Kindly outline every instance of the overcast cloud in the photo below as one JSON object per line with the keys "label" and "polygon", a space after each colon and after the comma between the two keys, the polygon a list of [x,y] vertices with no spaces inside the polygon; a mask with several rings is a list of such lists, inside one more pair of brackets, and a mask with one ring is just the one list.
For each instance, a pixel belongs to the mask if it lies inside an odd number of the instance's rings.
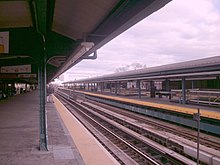
{"label": "overcast cloud", "polygon": [[84,60],[65,73],[65,81],[92,77],[115,72],[116,68],[128,65],[137,62],[145,65],[149,67],[173,63],[208,57],[220,55],[220,0],[195,0],[191,1],[179,0],[173,0],[163,8],[137,24],[98,50],[98,58],[95,60]]}

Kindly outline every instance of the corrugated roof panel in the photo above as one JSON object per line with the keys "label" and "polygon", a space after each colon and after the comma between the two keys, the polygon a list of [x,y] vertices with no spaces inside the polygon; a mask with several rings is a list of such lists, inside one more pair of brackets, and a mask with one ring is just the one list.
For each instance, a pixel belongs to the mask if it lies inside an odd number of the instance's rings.
{"label": "corrugated roof panel", "polygon": [[[153,78],[151,74],[153,73],[154,78],[172,77],[172,73],[174,77],[179,75],[183,76],[187,76],[191,75],[192,76],[196,76],[196,74],[201,74],[199,75],[205,74],[209,66],[220,66],[220,56],[214,56],[216,57],[211,57],[202,59],[189,61],[172,64],[165,65],[136,70],[129,71],[116,73],[101,76],[92,78],[79,80],[75,81],[69,81],[72,82],[83,82],[102,81],[122,79],[124,80],[129,79],[129,80],[133,79],[137,79],[141,77],[147,78]],[[193,68],[201,68],[196,70],[199,71],[197,72],[201,71],[201,73],[193,73],[189,71],[186,72],[188,73],[183,73],[183,71],[191,69],[195,69]],[[161,75],[162,72],[165,72],[168,71],[170,72],[165,74]],[[214,70],[211,72],[207,72],[207,73],[214,74]],[[219,72],[219,67],[215,71],[217,71],[218,74]],[[177,75],[176,71],[180,72]]]}
{"label": "corrugated roof panel", "polygon": [[28,27],[32,26],[31,14],[30,11],[28,1],[0,1],[0,28],[6,28],[23,27]]}
{"label": "corrugated roof panel", "polygon": [[101,0],[96,0],[92,1],[88,0],[56,0],[52,30],[56,32],[71,38],[74,39],[79,39],[83,38],[84,33],[88,33],[92,31],[109,13],[113,8],[119,1],[120,0],[109,0],[105,1]]}
{"label": "corrugated roof panel", "polygon": [[[203,67],[211,65],[219,65],[220,63],[220,56],[215,56],[217,57],[212,57],[196,60],[189,61],[172,64],[169,64],[160,66],[152,67],[136,70],[129,71],[125,72],[121,72],[109,75],[109,77],[114,76],[114,77],[117,76],[134,75],[149,73],[158,72],[166,71],[171,70],[187,69],[192,68],[199,67]],[[108,76],[107,74],[105,77]]]}

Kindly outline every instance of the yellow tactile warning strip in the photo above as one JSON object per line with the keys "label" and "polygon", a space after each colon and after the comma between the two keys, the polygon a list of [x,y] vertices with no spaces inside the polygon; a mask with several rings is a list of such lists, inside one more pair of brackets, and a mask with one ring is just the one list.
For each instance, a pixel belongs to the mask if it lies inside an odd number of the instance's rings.
{"label": "yellow tactile warning strip", "polygon": [[57,110],[61,117],[71,136],[84,161],[86,165],[112,165],[119,164],[105,149],[86,129],[66,108],[65,107],[55,96],[53,96],[54,102]]}
{"label": "yellow tactile warning strip", "polygon": [[[190,114],[197,113],[198,110],[196,109],[184,107],[177,106],[164,104],[155,103],[142,101],[131,99],[123,98],[114,96],[109,96],[101,94],[96,94],[88,92],[78,91],[75,92],[83,93],[89,95],[98,97],[103,98],[119,101],[135,104],[139,105],[143,105],[145,106],[159,108],[167,110],[172,111],[183,113]],[[215,112],[203,109],[200,109],[201,116],[214,119],[220,120],[220,109],[219,112]]]}

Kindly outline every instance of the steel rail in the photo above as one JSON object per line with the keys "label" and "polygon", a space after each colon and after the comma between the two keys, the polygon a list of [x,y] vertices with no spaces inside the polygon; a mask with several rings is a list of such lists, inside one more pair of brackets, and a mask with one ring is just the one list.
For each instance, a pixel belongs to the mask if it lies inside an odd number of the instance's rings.
{"label": "steel rail", "polygon": [[[114,134],[114,137],[121,138],[118,135]],[[172,162],[172,161],[175,160],[175,163],[177,163],[177,161],[176,158],[172,160],[170,160]],[[64,96],[64,99],[67,95],[62,92],[65,96]],[[168,156],[168,155],[166,155],[166,154],[162,153],[164,155],[169,157],[170,155]],[[88,115],[88,112],[85,112],[86,115]],[[81,105],[77,104],[77,106],[81,106]],[[136,149],[138,152],[140,149]],[[157,152],[160,152],[161,153],[162,152],[157,150]],[[99,124],[100,121],[98,123],[96,122],[96,124]],[[183,164],[184,162],[181,163],[179,164]],[[128,142],[125,143],[130,144]],[[101,127],[103,127],[102,125]],[[106,130],[106,127],[105,130]],[[76,108],[76,106],[75,107]],[[93,117],[94,118],[94,116]],[[111,132],[112,133],[112,131]],[[136,139],[136,140],[138,140]],[[69,98],[69,97],[68,97]],[[72,102],[72,101],[71,101]],[[94,115],[94,114],[93,114]],[[90,117],[91,118],[91,117]],[[108,130],[108,129],[107,129]],[[113,135],[113,134],[112,135]],[[130,147],[130,146],[129,146]],[[152,146],[151,146],[152,147]],[[134,148],[134,147],[133,148]],[[134,149],[133,149],[134,150]],[[142,153],[142,152],[141,152]],[[140,153],[139,153],[140,154]],[[142,154],[141,154],[142,155]],[[145,155],[145,154],[144,154]],[[148,156],[147,156],[148,157]]]}
{"label": "steel rail", "polygon": [[[71,102],[69,101],[65,98],[62,99],[66,99],[65,102],[71,106],[74,107],[75,111],[77,108],[77,110],[82,112],[80,113],[87,117],[90,121],[91,124],[91,120],[93,122],[100,127],[113,136],[119,140],[134,151],[138,153],[138,154],[142,156],[147,160],[151,163],[150,164],[156,165],[160,165],[160,163],[159,163],[148,156],[140,151],[136,148],[127,142],[119,136],[113,132],[102,125],[87,114],[86,113],[81,111],[80,108],[75,105],[74,106],[72,100]],[[73,111],[70,111],[73,115],[77,117],[77,119],[79,119]]]}
{"label": "steel rail", "polygon": [[[183,129],[183,127],[181,128],[182,130],[180,131],[173,126],[171,126],[167,124],[165,124],[165,122],[160,121],[157,119],[152,120],[149,117],[138,114],[125,110],[119,108],[113,107],[109,105],[101,103],[91,100],[85,100],[92,103],[94,103],[93,104],[101,106],[101,107],[113,110],[119,114],[129,117],[142,122],[146,124],[151,125],[159,129],[166,131],[184,138],[192,141],[196,142],[197,137],[196,136],[196,132],[186,128]],[[207,136],[201,134],[200,139],[200,144],[204,145],[205,146],[210,147],[216,150],[220,150],[220,141],[216,139],[214,141],[215,137],[209,138],[207,138]]]}

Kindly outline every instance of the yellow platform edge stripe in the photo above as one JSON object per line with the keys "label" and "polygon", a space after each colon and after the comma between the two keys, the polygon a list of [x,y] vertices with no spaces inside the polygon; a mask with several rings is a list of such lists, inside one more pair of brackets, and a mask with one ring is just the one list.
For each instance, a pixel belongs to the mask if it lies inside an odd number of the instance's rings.
{"label": "yellow platform edge stripe", "polygon": [[[92,96],[94,96],[102,98],[110,99],[112,100],[125,102],[134,104],[147,106],[150,107],[158,108],[181,113],[190,114],[197,113],[198,110],[195,108],[179,107],[177,106],[164,104],[156,103],[149,102],[136,100],[124,98],[114,96],[114,97],[101,94],[96,94],[88,92],[80,91],[75,90],[76,92],[86,94]],[[218,113],[211,111],[203,109],[200,109],[201,116],[203,117],[220,120],[220,113]]]}
{"label": "yellow platform edge stripe", "polygon": [[[119,165],[119,163],[115,159],[93,136],[80,122],[79,120],[74,117],[58,99],[53,94],[53,98],[56,109],[58,112],[73,140],[75,145],[77,148],[83,160],[86,165],[104,165],[102,164],[109,165]],[[95,152],[95,157],[94,155]]]}

